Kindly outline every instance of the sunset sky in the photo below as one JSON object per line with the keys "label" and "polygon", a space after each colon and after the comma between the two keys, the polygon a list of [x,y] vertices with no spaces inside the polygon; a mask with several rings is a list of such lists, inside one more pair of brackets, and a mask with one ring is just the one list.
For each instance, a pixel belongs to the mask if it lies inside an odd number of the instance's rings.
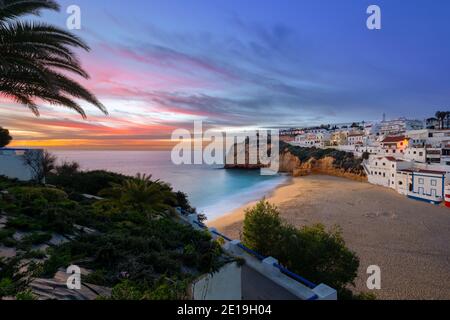
{"label": "sunset sky", "polygon": [[[82,30],[74,32],[88,42],[92,49],[91,53],[80,53],[83,65],[92,77],[89,81],[79,80],[95,93],[108,109],[110,116],[105,116],[94,108],[85,105],[89,119],[84,120],[74,112],[58,107],[41,106],[41,117],[37,118],[23,106],[17,105],[0,97],[0,126],[10,129],[15,139],[13,146],[41,146],[53,148],[124,149],[163,149],[168,147],[171,132],[177,128],[192,128],[194,120],[203,120],[206,126],[224,130],[232,128],[285,127],[381,119],[383,112],[390,118],[401,116],[424,119],[439,109],[447,110],[450,104],[450,0],[392,0],[386,1],[286,0],[282,1],[254,0],[145,0],[65,0],[59,1],[63,9],[60,13],[46,13],[36,19],[64,27],[67,16],[64,9],[73,4],[80,5],[82,12]],[[372,32],[366,28],[366,9],[371,4],[378,4],[382,11],[382,30]]]}

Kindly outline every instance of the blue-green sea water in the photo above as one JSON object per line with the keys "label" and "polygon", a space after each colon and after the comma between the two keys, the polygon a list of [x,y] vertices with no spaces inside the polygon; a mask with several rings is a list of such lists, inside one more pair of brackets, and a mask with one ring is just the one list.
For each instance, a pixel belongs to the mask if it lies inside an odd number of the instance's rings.
{"label": "blue-green sea water", "polygon": [[164,151],[99,151],[59,150],[51,152],[58,156],[59,161],[77,161],[83,170],[98,170],[102,169],[133,176],[139,173],[151,174],[156,179],[160,179],[171,184],[175,190],[183,191],[188,195],[191,203],[198,211],[206,214],[209,219],[213,219],[253,201],[261,199],[279,185],[284,183],[288,178],[282,175],[270,176],[261,176],[259,170],[226,170],[218,166],[196,165],[186,165],[178,166],[171,163],[170,152]]}

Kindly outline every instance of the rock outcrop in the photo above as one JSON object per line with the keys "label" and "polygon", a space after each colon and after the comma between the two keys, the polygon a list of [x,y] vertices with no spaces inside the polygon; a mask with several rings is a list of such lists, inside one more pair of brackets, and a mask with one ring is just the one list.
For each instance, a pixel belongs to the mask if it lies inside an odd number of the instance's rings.
{"label": "rock outcrop", "polygon": [[[295,177],[304,176],[312,174],[323,174],[347,178],[359,181],[367,181],[367,178],[362,168],[359,167],[361,161],[353,157],[353,154],[329,149],[322,150],[313,148],[301,148],[281,143],[279,163],[280,163],[279,172],[288,173]],[[224,166],[227,169],[259,169],[264,166],[246,163],[248,164],[237,164]],[[247,162],[248,160],[248,146],[245,149]],[[237,156],[235,153],[235,161]],[[339,162],[337,158],[339,156]]]}

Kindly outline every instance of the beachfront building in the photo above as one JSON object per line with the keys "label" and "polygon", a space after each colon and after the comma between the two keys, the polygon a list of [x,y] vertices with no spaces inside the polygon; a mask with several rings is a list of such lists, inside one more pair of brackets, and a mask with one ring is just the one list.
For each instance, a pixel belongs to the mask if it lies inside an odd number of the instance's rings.
{"label": "beachfront building", "polygon": [[43,150],[37,149],[30,149],[8,148],[0,148],[0,176],[5,176],[12,179],[17,179],[21,181],[29,181],[35,179],[36,173],[34,169],[25,163],[25,155],[29,155],[29,159],[33,159],[38,162],[43,156]]}
{"label": "beachfront building", "polygon": [[396,179],[397,191],[413,199],[429,202],[435,204],[443,202],[445,197],[445,187],[447,182],[447,173],[444,171],[419,169],[415,168],[411,168],[407,169],[402,169],[397,172]]}
{"label": "beachfront building", "polygon": [[413,163],[397,159],[391,156],[377,157],[379,156],[370,156],[369,159],[364,162],[364,166],[367,174],[369,183],[382,186],[391,188],[396,190],[397,184],[396,176],[398,171],[405,169],[412,168]]}

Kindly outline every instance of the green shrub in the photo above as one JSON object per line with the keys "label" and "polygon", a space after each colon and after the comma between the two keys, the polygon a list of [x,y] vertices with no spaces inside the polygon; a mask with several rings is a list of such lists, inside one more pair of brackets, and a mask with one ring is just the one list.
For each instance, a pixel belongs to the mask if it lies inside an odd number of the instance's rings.
{"label": "green shrub", "polygon": [[7,222],[7,226],[10,228],[14,228],[23,231],[28,231],[39,230],[41,226],[38,222],[25,216],[17,216],[15,217],[9,217],[8,221]]}
{"label": "green shrub", "polygon": [[15,232],[14,230],[8,229],[0,229],[0,242],[5,239],[13,236]]}
{"label": "green shrub", "polygon": [[22,240],[23,242],[33,244],[31,245],[36,245],[44,243],[50,241],[52,238],[52,234],[45,232],[33,232],[32,234],[25,236]]}
{"label": "green shrub", "polygon": [[16,246],[18,242],[14,239],[10,237],[6,238],[5,238],[2,240],[0,242],[3,243],[4,246],[11,248]]}
{"label": "green shrub", "polygon": [[137,287],[137,286],[130,281],[126,280],[125,280],[115,286],[112,290],[111,297],[112,300],[140,300],[142,297],[142,293]]}
{"label": "green shrub", "polygon": [[261,201],[258,205],[246,212],[243,237],[246,246],[266,256],[276,257],[282,264],[292,271],[316,283],[324,283],[342,291],[347,285],[353,285],[359,266],[359,260],[355,254],[347,248],[342,237],[341,231],[337,228],[327,231],[323,225],[307,226],[297,229],[282,222],[276,208],[265,201]]}
{"label": "green shrub", "polygon": [[15,291],[15,285],[13,281],[9,278],[4,278],[0,280],[0,297],[11,296],[9,295],[14,295]]}
{"label": "green shrub", "polygon": [[265,253],[270,252],[273,244],[279,242],[279,238],[280,236],[279,231],[282,225],[277,208],[266,201],[261,201],[255,207],[245,211],[245,217],[243,229],[243,235],[246,245],[258,252]]}
{"label": "green shrub", "polygon": [[22,205],[33,205],[35,200],[40,200],[44,199],[49,202],[56,202],[65,200],[69,197],[65,192],[59,189],[54,188],[40,187],[14,187],[7,190],[16,198],[16,200],[22,203]]}
{"label": "green shrub", "polygon": [[16,294],[16,298],[17,300],[28,301],[37,300],[36,296],[35,296],[31,290],[27,290],[20,292]]}

